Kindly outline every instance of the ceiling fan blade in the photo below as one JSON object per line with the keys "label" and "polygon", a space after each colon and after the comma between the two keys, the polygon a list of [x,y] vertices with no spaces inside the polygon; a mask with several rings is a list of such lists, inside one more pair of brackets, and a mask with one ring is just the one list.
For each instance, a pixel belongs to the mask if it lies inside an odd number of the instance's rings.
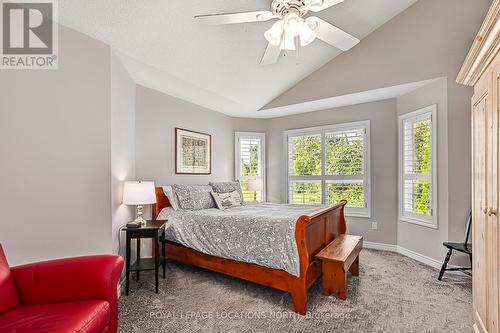
{"label": "ceiling fan blade", "polygon": [[211,25],[219,25],[240,23],[259,22],[267,21],[271,19],[275,18],[275,16],[272,12],[268,11],[256,11],[252,12],[232,13],[219,14],[207,15],[201,15],[195,16],[196,20],[204,24]]}
{"label": "ceiling fan blade", "polygon": [[308,10],[314,12],[318,12],[343,2],[346,0],[312,0],[308,6]]}
{"label": "ceiling fan blade", "polygon": [[327,43],[343,51],[347,51],[359,43],[360,41],[359,39],[338,28],[323,20],[317,17],[308,17],[305,21],[311,21],[316,23],[317,27],[316,31],[318,35],[317,38],[322,40]]}
{"label": "ceiling fan blade", "polygon": [[279,46],[276,46],[269,43],[261,60],[260,64],[263,65],[268,65],[275,64],[278,60],[281,53],[281,50]]}

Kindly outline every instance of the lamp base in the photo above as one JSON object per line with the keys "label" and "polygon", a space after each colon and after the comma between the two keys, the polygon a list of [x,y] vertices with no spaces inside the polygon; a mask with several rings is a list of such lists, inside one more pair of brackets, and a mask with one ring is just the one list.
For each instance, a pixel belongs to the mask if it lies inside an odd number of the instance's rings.
{"label": "lamp base", "polygon": [[142,205],[138,205],[137,208],[137,216],[134,222],[140,224],[141,226],[145,226],[147,221],[142,217],[143,213],[143,207]]}
{"label": "lamp base", "polygon": [[145,226],[147,222],[142,216],[138,216],[133,222],[140,224],[141,226]]}

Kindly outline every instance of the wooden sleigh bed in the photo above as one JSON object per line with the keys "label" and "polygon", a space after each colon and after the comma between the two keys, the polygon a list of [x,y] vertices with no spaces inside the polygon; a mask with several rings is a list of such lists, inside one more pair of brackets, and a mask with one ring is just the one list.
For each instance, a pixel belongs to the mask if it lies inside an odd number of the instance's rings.
{"label": "wooden sleigh bed", "polygon": [[[184,246],[177,243],[167,241],[166,252],[167,258],[214,271],[287,292],[291,294],[295,312],[306,315],[307,294],[308,290],[321,275],[322,271],[321,263],[314,256],[339,235],[346,233],[346,224],[344,216],[344,208],[347,202],[343,200],[337,204],[320,210],[312,214],[300,216],[297,220],[295,236],[299,255],[300,267],[300,276],[298,277],[282,270],[270,268],[251,263],[241,262],[233,260],[209,255]],[[153,215],[155,219],[163,208],[171,206],[161,187],[156,187],[156,194],[157,202],[153,207]]]}

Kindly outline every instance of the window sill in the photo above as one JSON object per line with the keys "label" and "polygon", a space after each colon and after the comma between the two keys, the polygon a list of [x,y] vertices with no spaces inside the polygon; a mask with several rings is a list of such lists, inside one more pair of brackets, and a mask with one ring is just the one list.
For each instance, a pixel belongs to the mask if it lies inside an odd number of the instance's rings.
{"label": "window sill", "polygon": [[347,217],[363,218],[367,218],[369,219],[371,218],[371,214],[355,213],[351,213],[345,212],[344,216]]}
{"label": "window sill", "polygon": [[406,217],[401,217],[400,215],[399,220],[402,222],[413,224],[429,228],[434,229],[438,229],[438,227],[437,223],[431,222],[424,220],[415,219]]}

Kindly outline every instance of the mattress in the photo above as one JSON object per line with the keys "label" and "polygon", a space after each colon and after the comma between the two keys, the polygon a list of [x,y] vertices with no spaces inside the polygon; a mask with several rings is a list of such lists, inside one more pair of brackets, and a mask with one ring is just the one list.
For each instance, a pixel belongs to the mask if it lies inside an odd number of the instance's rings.
{"label": "mattress", "polygon": [[180,244],[206,254],[256,264],[270,268],[283,270],[295,276],[300,276],[300,266],[295,234],[295,228],[296,220],[302,215],[307,215],[317,211],[324,206],[285,205],[266,203],[240,206],[221,210],[215,208],[191,211],[183,210],[175,210],[170,207],[164,208],[156,219],[169,220],[166,224],[166,239]]}

